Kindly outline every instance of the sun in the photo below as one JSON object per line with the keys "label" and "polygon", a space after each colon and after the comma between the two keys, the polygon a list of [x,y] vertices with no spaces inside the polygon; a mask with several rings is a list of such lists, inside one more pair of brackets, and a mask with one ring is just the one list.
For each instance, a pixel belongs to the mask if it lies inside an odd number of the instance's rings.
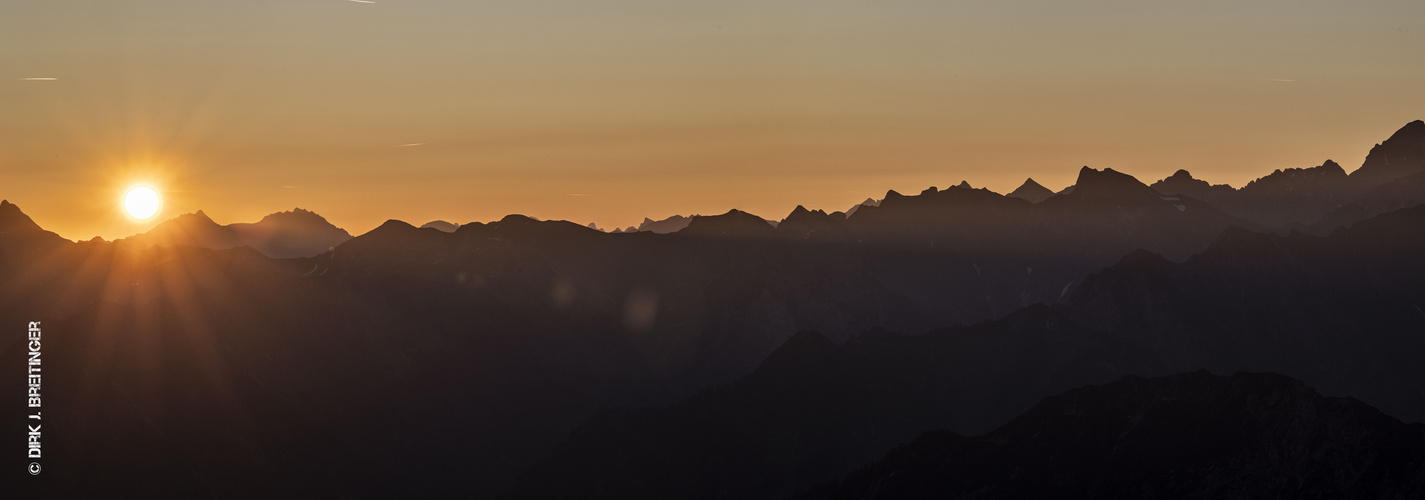
{"label": "sun", "polygon": [[124,197],[123,208],[127,214],[135,219],[144,220],[154,216],[158,211],[161,205],[161,199],[155,190],[146,186],[136,186],[129,189]]}

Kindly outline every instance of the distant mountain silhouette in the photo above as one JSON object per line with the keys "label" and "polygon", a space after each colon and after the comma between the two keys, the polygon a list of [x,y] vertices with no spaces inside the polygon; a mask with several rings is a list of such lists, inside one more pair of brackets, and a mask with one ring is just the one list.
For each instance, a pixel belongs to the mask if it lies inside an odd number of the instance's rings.
{"label": "distant mountain silhouette", "polygon": [[1032,178],[1028,178],[1023,184],[1007,195],[1009,197],[1023,199],[1032,203],[1038,203],[1054,195],[1052,191],[1035,182]]}
{"label": "distant mountain silhouette", "polygon": [[[645,231],[660,234],[666,234],[680,231],[688,226],[693,217],[686,217],[679,215],[674,215],[662,220],[656,221],[646,218],[635,230],[641,232]],[[626,230],[623,232],[634,232]]]}
{"label": "distant mountain silhouette", "polygon": [[844,217],[848,218],[863,206],[879,206],[880,201],[872,198],[868,198],[862,202],[847,209],[844,213]]}
{"label": "distant mountain silhouette", "polygon": [[436,220],[434,221],[428,222],[419,227],[424,228],[433,228],[448,233],[453,233],[460,225],[441,220]]}
{"label": "distant mountain silhouette", "polygon": [[716,216],[695,216],[690,219],[688,225],[677,233],[681,236],[704,237],[742,238],[756,238],[769,237],[774,233],[775,227],[766,220],[751,214],[734,209],[724,214]]}
{"label": "distant mountain silhouette", "polygon": [[798,235],[806,239],[820,239],[824,238],[837,239],[845,237],[849,229],[845,223],[845,216],[838,214],[828,214],[821,210],[810,211],[799,204],[789,215],[778,224],[776,228],[778,233],[792,235]]}
{"label": "distant mountain silhouette", "polygon": [[[1210,185],[1181,170],[1169,177],[1153,184],[1153,188],[1166,195],[1184,195],[1204,201],[1228,213],[1266,226],[1287,229],[1303,229],[1324,234],[1337,227],[1394,209],[1405,208],[1425,201],[1425,190],[1416,182],[1396,182],[1425,172],[1425,123],[1417,120],[1400,129],[1384,142],[1375,146],[1361,167],[1347,175],[1341,166],[1329,159],[1318,167],[1279,169],[1236,190],[1226,185]],[[1370,206],[1382,207],[1374,210]]]}
{"label": "distant mountain silhouette", "polygon": [[970,438],[946,431],[928,433],[833,486],[820,488],[797,498],[812,499],[1007,498],[1407,498],[1425,496],[1425,425],[1401,423],[1356,400],[1323,397],[1298,381],[1274,374],[1240,373],[1227,377],[1202,372],[1151,379],[1128,377],[1106,385],[1085,387],[1051,397],[988,435]]}
{"label": "distant mountain silhouette", "polygon": [[1222,209],[1224,202],[1229,202],[1236,192],[1231,186],[1223,184],[1213,185],[1203,180],[1193,178],[1192,174],[1186,170],[1180,169],[1170,176],[1151,185],[1153,189],[1165,195],[1185,195],[1209,203]]}
{"label": "distant mountain silhouette", "polygon": [[272,213],[256,223],[236,223],[224,226],[218,224],[201,211],[191,214],[184,214],[161,223],[147,232],[121,240],[132,244],[169,246],[186,245],[211,249],[224,249],[249,246],[266,255],[277,258],[307,257],[321,253],[351,238],[347,232],[332,225],[318,214],[297,207],[292,211]]}

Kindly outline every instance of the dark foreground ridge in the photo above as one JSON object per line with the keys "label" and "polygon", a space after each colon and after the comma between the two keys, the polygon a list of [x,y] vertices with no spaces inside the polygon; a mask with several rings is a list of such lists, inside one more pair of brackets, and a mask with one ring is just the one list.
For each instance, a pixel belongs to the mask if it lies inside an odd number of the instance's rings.
{"label": "dark foreground ridge", "polygon": [[930,432],[836,484],[820,487],[798,498],[808,499],[1055,498],[1418,498],[1425,494],[1425,425],[1401,423],[1354,399],[1323,397],[1298,381],[1275,374],[1249,373],[1221,376],[1202,372],[1150,379],[1131,376],[1106,385],[1085,387],[1051,397],[988,435],[968,438],[949,431]]}

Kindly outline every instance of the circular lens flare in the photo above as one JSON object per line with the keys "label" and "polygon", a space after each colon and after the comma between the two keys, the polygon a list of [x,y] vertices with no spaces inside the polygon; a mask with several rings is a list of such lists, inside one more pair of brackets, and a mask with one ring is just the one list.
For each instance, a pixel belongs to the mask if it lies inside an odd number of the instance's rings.
{"label": "circular lens flare", "polygon": [[158,194],[151,188],[144,186],[140,186],[129,189],[124,198],[123,206],[126,213],[133,218],[142,220],[150,218],[158,212],[161,204]]}

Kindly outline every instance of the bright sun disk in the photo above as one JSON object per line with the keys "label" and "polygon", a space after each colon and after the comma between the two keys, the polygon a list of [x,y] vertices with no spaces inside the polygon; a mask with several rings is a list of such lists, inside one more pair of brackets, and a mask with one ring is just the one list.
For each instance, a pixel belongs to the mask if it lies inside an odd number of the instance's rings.
{"label": "bright sun disk", "polygon": [[132,217],[136,219],[148,219],[157,213],[161,204],[159,196],[153,189],[145,186],[138,186],[130,189],[125,195],[123,205],[125,212]]}

